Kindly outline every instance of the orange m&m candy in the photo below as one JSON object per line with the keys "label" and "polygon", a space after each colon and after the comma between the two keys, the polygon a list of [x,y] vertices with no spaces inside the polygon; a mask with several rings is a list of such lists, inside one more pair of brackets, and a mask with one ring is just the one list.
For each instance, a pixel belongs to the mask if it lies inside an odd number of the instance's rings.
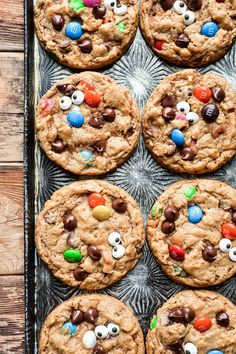
{"label": "orange m&m candy", "polygon": [[207,331],[208,330],[212,327],[212,322],[210,318],[204,317],[202,318],[196,319],[194,323],[194,328],[200,332],[202,333]]}
{"label": "orange m&m candy", "polygon": [[101,205],[105,205],[105,200],[103,196],[97,193],[93,193],[88,197],[88,201],[91,208],[95,208],[97,206]]}
{"label": "orange m&m candy", "polygon": [[93,91],[94,89],[92,85],[91,85],[86,81],[83,80],[79,83],[85,87],[85,91],[88,90],[89,90]]}
{"label": "orange m&m candy", "polygon": [[193,93],[196,98],[200,101],[204,103],[207,103],[210,99],[212,95],[212,93],[210,89],[206,87],[195,87]]}
{"label": "orange m&m candy", "polygon": [[84,98],[85,102],[91,107],[98,107],[98,106],[101,101],[101,96],[93,91],[89,90],[87,91],[85,91]]}
{"label": "orange m&m candy", "polygon": [[224,223],[226,224],[223,224],[221,230],[223,237],[227,238],[228,239],[232,240],[236,239],[236,226],[232,224],[228,223]]}

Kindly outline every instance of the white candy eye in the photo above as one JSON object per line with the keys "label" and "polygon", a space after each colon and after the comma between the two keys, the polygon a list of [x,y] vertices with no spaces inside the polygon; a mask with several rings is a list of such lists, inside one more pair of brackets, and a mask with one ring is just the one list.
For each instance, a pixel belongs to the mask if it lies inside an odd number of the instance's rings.
{"label": "white candy eye", "polygon": [[197,113],[193,112],[189,112],[188,114],[187,112],[186,118],[190,124],[194,124],[198,122],[199,121],[199,117]]}
{"label": "white candy eye", "polygon": [[182,15],[184,23],[187,25],[188,25],[192,24],[195,20],[195,16],[193,12],[191,11],[185,11]]}
{"label": "white candy eye", "polygon": [[85,348],[89,349],[94,348],[94,345],[95,347],[97,341],[96,338],[95,333],[93,331],[89,331],[85,333],[83,337],[83,344]]}
{"label": "white candy eye", "polygon": [[66,96],[63,96],[60,100],[60,107],[62,110],[66,110],[70,109],[72,105],[72,101],[70,97]]}
{"label": "white candy eye", "polygon": [[232,242],[228,239],[226,238],[222,238],[219,243],[219,247],[222,252],[229,253],[232,247]]}
{"label": "white candy eye", "polygon": [[115,246],[112,251],[112,255],[115,259],[119,259],[123,257],[125,254],[125,249],[122,245],[118,244],[120,245]]}
{"label": "white candy eye", "polygon": [[84,93],[81,91],[78,90],[74,92],[72,96],[72,100],[73,104],[78,105],[80,105],[84,100]]}
{"label": "white candy eye", "polygon": [[188,102],[184,101],[182,101],[176,104],[178,105],[176,106],[177,110],[178,111],[182,113],[186,114],[190,112],[190,104],[189,106]]}
{"label": "white candy eye", "polygon": [[117,336],[120,332],[120,327],[117,325],[113,323],[109,323],[107,326],[108,331],[109,335],[113,336]]}
{"label": "white candy eye", "polygon": [[174,5],[173,6],[173,10],[178,14],[183,14],[187,9],[187,5],[182,1],[175,1]]}
{"label": "white candy eye", "polygon": [[111,246],[115,246],[119,244],[120,244],[121,240],[121,235],[117,232],[115,231],[111,233],[108,237],[108,241]]}
{"label": "white candy eye", "polygon": [[194,344],[190,343],[186,343],[184,346],[184,353],[187,354],[196,354],[198,353],[198,349],[197,348]]}
{"label": "white candy eye", "polygon": [[231,248],[231,249],[229,253],[229,257],[232,261],[236,262],[236,247],[235,247]]}
{"label": "white candy eye", "polygon": [[125,5],[117,4],[115,8],[114,7],[114,11],[115,15],[119,15],[120,16],[124,15],[127,11],[127,6]]}
{"label": "white candy eye", "polygon": [[105,7],[108,9],[113,10],[116,6],[116,0],[105,0],[104,3]]}
{"label": "white candy eye", "polygon": [[109,332],[107,327],[103,325],[98,325],[95,329],[95,334],[97,338],[104,339],[108,336],[108,332]]}

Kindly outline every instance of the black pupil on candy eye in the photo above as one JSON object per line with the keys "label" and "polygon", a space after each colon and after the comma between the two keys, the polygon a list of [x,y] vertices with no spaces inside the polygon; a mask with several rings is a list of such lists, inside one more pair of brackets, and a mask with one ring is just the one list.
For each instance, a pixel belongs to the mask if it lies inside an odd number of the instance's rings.
{"label": "black pupil on candy eye", "polygon": [[61,103],[64,103],[64,100],[61,100]]}
{"label": "black pupil on candy eye", "polygon": [[96,334],[100,337],[102,337],[102,333],[100,332],[99,332]]}
{"label": "black pupil on candy eye", "polygon": [[114,249],[115,252],[118,250],[116,246]]}
{"label": "black pupil on candy eye", "polygon": [[189,19],[189,15],[185,15],[185,19],[188,20]]}
{"label": "black pupil on candy eye", "polygon": [[184,353],[186,354],[190,354],[192,353],[188,350]]}
{"label": "black pupil on candy eye", "polygon": [[184,108],[179,109],[183,112],[184,112]]}
{"label": "black pupil on candy eye", "polygon": [[[180,7],[184,7],[184,3],[182,1],[180,4]],[[191,353],[190,352],[190,354],[191,354]]]}
{"label": "black pupil on candy eye", "polygon": [[119,242],[119,238],[115,238],[117,239],[114,241]]}
{"label": "black pupil on candy eye", "polygon": [[115,5],[115,3],[113,2],[111,2],[111,7],[114,7]]}
{"label": "black pupil on candy eye", "polygon": [[236,251],[235,251],[233,253],[236,257]]}
{"label": "black pupil on candy eye", "polygon": [[75,95],[72,97],[75,99],[78,97]]}
{"label": "black pupil on candy eye", "polygon": [[113,333],[116,333],[117,332],[117,328],[113,327],[112,330]]}
{"label": "black pupil on candy eye", "polygon": [[230,248],[230,244],[229,243],[226,247],[229,249]]}

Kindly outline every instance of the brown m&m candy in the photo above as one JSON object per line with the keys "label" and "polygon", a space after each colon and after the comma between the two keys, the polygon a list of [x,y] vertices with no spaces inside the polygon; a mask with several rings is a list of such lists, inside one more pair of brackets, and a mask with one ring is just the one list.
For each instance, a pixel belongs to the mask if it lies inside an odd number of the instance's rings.
{"label": "brown m&m candy", "polygon": [[215,247],[212,245],[208,245],[203,251],[202,253],[203,257],[204,260],[208,262],[212,262],[216,259],[217,255],[217,251]]}
{"label": "brown m&m candy", "polygon": [[225,93],[224,90],[218,87],[213,87],[211,91],[212,91],[212,96],[215,101],[219,103],[223,101],[225,97]]}
{"label": "brown m&m candy", "polygon": [[89,39],[84,39],[82,42],[78,43],[78,47],[80,48],[83,53],[90,53],[92,50],[92,41]]}
{"label": "brown m&m candy", "polygon": [[105,354],[105,350],[104,349],[101,345],[97,343],[93,349],[93,354]]}
{"label": "brown m&m candy", "polygon": [[176,114],[175,110],[170,107],[167,107],[163,108],[162,112],[162,116],[167,122],[175,119],[175,112]]}
{"label": "brown m&m candy", "polygon": [[207,123],[211,123],[215,121],[219,115],[219,108],[213,103],[208,103],[210,104],[206,104],[202,109],[201,114],[203,118]]}
{"label": "brown m&m candy", "polygon": [[67,231],[73,231],[77,226],[77,220],[75,216],[71,213],[68,213],[64,215],[63,220],[64,226]]}
{"label": "brown m&m candy", "polygon": [[218,313],[217,312],[216,318],[217,324],[218,324],[223,327],[228,327],[229,323],[229,317],[227,313],[223,311],[222,311]]}
{"label": "brown m&m candy", "polygon": [[161,228],[162,232],[166,234],[170,234],[174,232],[175,228],[175,224],[172,222],[168,221],[164,221],[161,226]]}
{"label": "brown m&m candy", "polygon": [[116,198],[118,199],[114,199],[112,203],[112,208],[117,212],[122,214],[123,212],[124,214],[127,209],[127,203],[124,199],[120,198]]}
{"label": "brown m&m candy", "polygon": [[65,20],[63,16],[58,14],[54,14],[56,15],[53,15],[51,21],[53,26],[55,30],[60,31],[63,27],[65,23]]}

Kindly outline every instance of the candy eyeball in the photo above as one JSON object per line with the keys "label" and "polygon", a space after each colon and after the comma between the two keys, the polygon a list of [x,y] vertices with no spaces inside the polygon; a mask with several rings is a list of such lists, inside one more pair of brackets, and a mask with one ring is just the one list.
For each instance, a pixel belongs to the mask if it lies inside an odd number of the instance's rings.
{"label": "candy eyeball", "polygon": [[112,232],[110,235],[109,233],[108,240],[109,244],[112,246],[116,246],[121,243],[121,235],[117,232],[116,231]]}
{"label": "candy eyeball", "polygon": [[187,9],[187,5],[182,1],[175,1],[174,5],[173,6],[173,10],[178,14],[183,14]]}
{"label": "candy eyeball", "polygon": [[231,250],[229,252],[229,257],[232,261],[236,262],[236,247],[235,247],[231,248]]}
{"label": "candy eyeball", "polygon": [[105,7],[108,9],[113,10],[116,6],[116,0],[105,0],[104,3]]}
{"label": "candy eyeball", "polygon": [[113,336],[117,336],[120,332],[120,327],[117,325],[113,323],[109,323],[107,326],[108,331],[109,335]]}
{"label": "candy eyeball", "polygon": [[122,258],[125,254],[125,249],[122,245],[118,244],[120,245],[115,246],[112,251],[112,254],[113,258],[118,259]]}
{"label": "candy eyeball", "polygon": [[222,252],[229,253],[232,247],[232,242],[228,239],[226,238],[222,238],[219,243],[219,247]]}
{"label": "candy eyeball", "polygon": [[178,111],[182,113],[186,114],[190,112],[190,107],[189,103],[185,101],[182,101],[176,104],[178,105],[176,106],[177,110]]}
{"label": "candy eyeball", "polygon": [[83,344],[85,348],[90,349],[94,348],[94,345],[95,347],[97,341],[96,336],[94,332],[95,331],[88,331],[84,334],[83,339]]}
{"label": "candy eyeball", "polygon": [[63,96],[60,100],[60,107],[62,110],[66,110],[70,109],[72,105],[72,101],[70,97],[66,96]]}
{"label": "candy eyeball", "polygon": [[188,25],[192,24],[195,20],[195,16],[193,12],[191,11],[185,11],[182,15],[184,23],[187,25]]}
{"label": "candy eyeball", "polygon": [[83,103],[84,99],[84,93],[81,91],[78,90],[74,92],[72,96],[72,103],[76,105],[81,105],[79,104]]}
{"label": "candy eyeball", "polygon": [[127,11],[127,6],[123,4],[124,5],[120,4],[117,4],[114,9],[115,16],[116,15],[120,16],[124,15]]}
{"label": "candy eyeball", "polygon": [[190,343],[186,343],[184,346],[184,353],[187,354],[196,354],[198,353],[198,349],[197,348],[194,344],[189,342]]}
{"label": "candy eyeball", "polygon": [[103,325],[99,325],[97,326],[96,326],[95,330],[95,334],[97,338],[101,339],[105,339],[108,335],[109,331],[107,327]]}
{"label": "candy eyeball", "polygon": [[193,112],[190,112],[186,114],[186,119],[188,120],[189,124],[194,124],[198,122],[199,121],[199,117],[197,113]]}

